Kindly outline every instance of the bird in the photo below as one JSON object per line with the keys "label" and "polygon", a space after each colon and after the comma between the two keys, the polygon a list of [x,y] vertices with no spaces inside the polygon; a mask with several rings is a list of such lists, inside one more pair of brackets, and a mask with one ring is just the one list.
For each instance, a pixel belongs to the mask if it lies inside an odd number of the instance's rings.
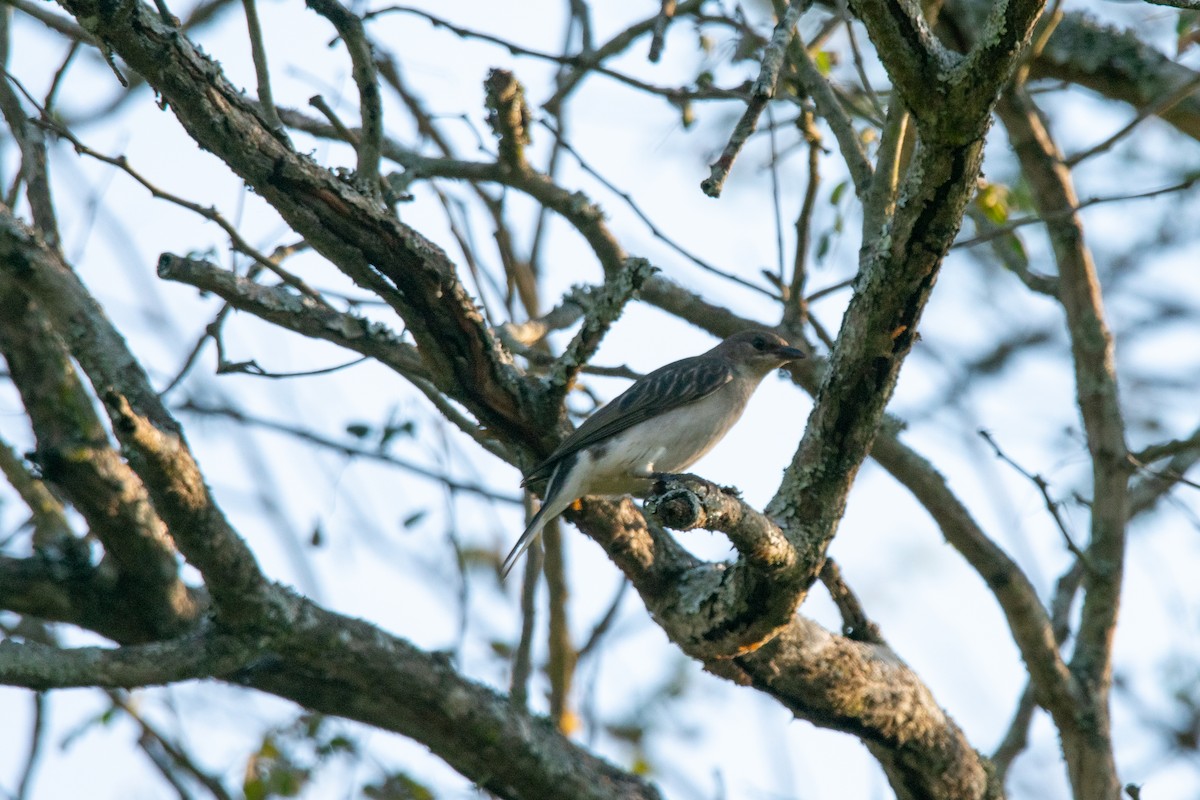
{"label": "bird", "polygon": [[501,578],[506,577],[519,558],[539,536],[544,526],[584,495],[614,496],[646,493],[658,475],[680,472],[696,462],[719,442],[741,416],[750,397],[768,373],[806,355],[778,335],[767,330],[747,330],[732,335],[707,352],[667,364],[642,377],[583,422],[548,457],[525,474],[522,487],[547,480],[541,506],[501,565]]}

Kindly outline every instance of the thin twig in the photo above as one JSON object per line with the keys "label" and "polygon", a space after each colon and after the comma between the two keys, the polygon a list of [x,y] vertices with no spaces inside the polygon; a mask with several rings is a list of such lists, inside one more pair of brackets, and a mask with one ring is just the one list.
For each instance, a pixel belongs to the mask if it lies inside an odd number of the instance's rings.
{"label": "thin twig", "polygon": [[55,73],[42,104],[45,109],[49,110],[53,109],[57,94],[62,85],[68,69],[80,49],[81,41],[73,40],[59,68]]}
{"label": "thin twig", "polygon": [[710,175],[701,182],[701,189],[707,195],[714,198],[718,197],[738,155],[757,127],[758,119],[774,95],[788,46],[795,34],[795,28],[801,14],[812,0],[792,0],[775,29],[771,39],[764,52],[760,72],[752,87],[745,111],[734,128],[722,153],[710,167]]}
{"label": "thin twig", "polygon": [[41,5],[30,0],[4,0],[4,3],[35,19],[50,29],[67,37],[74,41],[81,41],[100,49],[101,44],[95,36],[79,25],[72,19],[55,14],[45,9]]}
{"label": "thin twig", "polygon": [[1070,207],[1043,214],[1019,218],[993,230],[968,239],[957,241],[952,245],[951,249],[971,247],[1005,235],[1019,228],[1033,224],[1053,222],[1072,217],[1075,213],[1091,206],[1110,203],[1153,198],[1190,189],[1200,182],[1200,175],[1195,175],[1177,183],[1155,189],[1122,195],[1096,196],[1081,201]]}
{"label": "thin twig", "polygon": [[0,70],[6,79],[0,79],[0,109],[20,152],[20,174],[24,181],[26,194],[34,224],[47,243],[53,247],[59,247],[61,240],[58,228],[57,213],[50,184],[45,137],[43,131],[29,117],[13,87],[17,87],[36,108],[42,108],[15,76],[9,73],[0,64]]}
{"label": "thin twig", "polygon": [[1042,475],[1029,472],[1004,452],[989,431],[981,429],[977,433],[993,450],[996,456],[1014,469],[1033,484],[1039,491],[1043,498],[1045,506],[1051,515],[1062,535],[1067,548],[1078,559],[1083,563],[1087,564],[1087,557],[1083,550],[1077,546],[1060,512],[1060,502],[1053,499],[1049,492],[1049,483]]}
{"label": "thin twig", "polygon": [[38,124],[70,142],[78,153],[120,169],[150,192],[152,196],[189,210],[218,225],[229,236],[234,249],[250,257],[256,262],[278,276],[281,280],[322,305],[327,305],[322,297],[297,276],[277,264],[269,257],[253,247],[215,207],[205,207],[159,188],[131,166],[124,155],[113,157],[97,151],[86,145],[55,117],[51,115],[39,104],[38,108],[40,115]]}
{"label": "thin twig", "polygon": [[863,197],[872,181],[873,169],[851,120],[835,94],[829,82],[817,67],[803,42],[797,40],[791,44],[790,52],[797,77],[804,90],[812,98],[821,117],[825,120],[838,143],[839,150],[845,160],[858,197]]}
{"label": "thin twig", "polygon": [[362,18],[351,12],[335,0],[309,0],[308,5],[332,23],[345,45],[351,59],[353,77],[359,93],[362,132],[357,143],[357,175],[364,189],[378,196],[379,188],[381,149],[384,128],[382,103],[371,44],[367,39]]}
{"label": "thin twig", "polygon": [[598,649],[599,645],[610,630],[616,619],[625,594],[631,584],[628,578],[623,578],[613,598],[602,617],[593,628],[587,639],[577,653],[577,666]]}
{"label": "thin twig", "polygon": [[[562,137],[562,148],[575,158],[581,169],[622,200],[629,208],[647,227],[653,236],[701,269],[778,301],[779,295],[761,286],[714,266],[689,250],[662,231],[640,207],[630,193],[624,191],[610,182],[594,168]],[[544,120],[540,123],[558,137],[560,132]]]}
{"label": "thin twig", "polygon": [[218,779],[201,769],[193,758],[180,747],[172,742],[151,723],[129,702],[125,693],[109,690],[107,694],[115,706],[125,712],[139,727],[143,735],[157,744],[169,757],[172,763],[201,784],[218,800],[232,800],[232,796],[227,792]]}
{"label": "thin twig", "polygon": [[801,208],[795,224],[796,238],[796,250],[794,255],[792,279],[788,290],[789,312],[795,315],[796,321],[801,325],[808,316],[808,301],[803,295],[807,279],[807,268],[812,222],[820,181],[820,159],[823,149],[819,132],[816,127],[812,110],[805,106],[797,123],[808,145],[808,180]]}
{"label": "thin twig", "polygon": [[820,578],[838,609],[843,621],[842,631],[845,636],[855,641],[886,646],[886,642],[881,633],[877,624],[869,619],[860,601],[843,579],[839,565],[831,558],[827,558],[820,572]]}
{"label": "thin twig", "polygon": [[358,133],[349,129],[342,121],[322,95],[318,94],[309,98],[309,105],[320,111],[334,128],[340,138],[357,148],[361,139]]}
{"label": "thin twig", "polygon": [[661,0],[661,10],[654,23],[650,48],[648,57],[651,62],[657,63],[660,59],[665,41],[665,34],[667,29],[674,17],[676,10],[676,0]]}
{"label": "thin twig", "polygon": [[42,691],[32,692],[33,708],[33,725],[29,735],[29,748],[13,800],[24,800],[29,796],[45,742],[47,693]]}
{"label": "thin twig", "polygon": [[768,138],[770,149],[770,156],[769,165],[772,205],[776,236],[776,243],[777,269],[775,282],[781,293],[786,295],[784,269],[784,242],[781,191],[779,176],[779,167],[780,155],[778,147],[776,131],[772,112],[769,104],[766,110],[768,121]]}
{"label": "thin twig", "polygon": [[[1161,115],[1193,94],[1200,86],[1200,74],[1184,83],[1174,91],[1151,104],[1140,108],[1132,120],[1111,136],[1094,146],[1063,160],[1067,168],[1072,168],[1088,158],[1111,149],[1119,140],[1123,138],[1149,117]],[[1195,7],[1200,8],[1200,3]]]}
{"label": "thin twig", "polygon": [[1177,439],[1152,445],[1130,454],[1131,459],[1139,466],[1143,466],[1167,457],[1172,457],[1181,453],[1200,450],[1200,427],[1189,436],[1185,438]]}
{"label": "thin twig", "polygon": [[275,421],[252,415],[231,406],[211,406],[194,399],[189,399],[175,406],[176,410],[208,417],[221,417],[234,422],[280,433],[311,445],[336,452],[350,458],[365,458],[395,467],[456,490],[478,495],[496,501],[511,504],[520,504],[520,498],[492,491],[484,486],[462,482],[447,475],[393,455],[381,449],[373,449],[343,441],[339,441],[297,425]]}
{"label": "thin twig", "polygon": [[[522,580],[520,601],[521,619],[521,631],[517,647],[513,657],[510,685],[510,701],[518,708],[527,708],[529,683],[532,672],[532,648],[536,617],[536,595],[543,564],[543,550],[541,536],[529,548]],[[527,519],[531,519],[533,511],[532,505],[534,501],[531,494],[526,493],[525,503]],[[556,519],[547,526],[555,524]]]}
{"label": "thin twig", "polygon": [[809,295],[805,298],[805,302],[810,305],[820,299],[852,286],[854,281],[854,278],[849,278],[818,290]]}
{"label": "thin twig", "polygon": [[242,0],[250,40],[252,57],[256,74],[258,98],[266,123],[278,133],[282,133],[284,129],[274,103],[262,30],[257,12],[256,0]]}
{"label": "thin twig", "polygon": [[[496,36],[462,27],[422,10],[404,6],[387,6],[364,15],[365,22],[386,13],[406,13],[421,17],[436,27],[445,28],[461,38],[477,39],[501,47],[513,55],[525,56],[555,63],[572,69],[558,84],[556,92],[542,107],[556,117],[566,98],[583,76],[590,72],[605,76],[636,89],[665,97],[673,102],[688,100],[744,100],[744,93],[733,89],[708,88],[691,90],[656,86],[602,65],[602,60],[623,50],[637,37],[651,30],[657,15],[627,29],[599,48],[586,50],[578,55],[561,55],[529,48]],[[693,11],[701,5],[700,0],[691,0],[677,7],[677,15]]]}
{"label": "thin twig", "polygon": [[1200,11],[1200,0],[1145,0],[1151,4],[1186,10]]}
{"label": "thin twig", "polygon": [[283,372],[275,372],[264,369],[254,360],[235,362],[226,361],[223,356],[219,360],[216,372],[220,374],[245,374],[272,379],[287,379],[301,377],[310,377],[331,374],[362,363],[368,360],[368,356],[361,356],[346,362],[328,367],[306,370]]}
{"label": "thin twig", "polygon": [[[846,0],[837,0],[838,14],[844,22],[848,41],[851,48],[853,63],[864,90],[877,116],[881,118],[885,117],[885,111],[866,73],[865,62],[854,31],[853,19],[849,12]],[[898,96],[893,99],[893,103],[899,101]]]}

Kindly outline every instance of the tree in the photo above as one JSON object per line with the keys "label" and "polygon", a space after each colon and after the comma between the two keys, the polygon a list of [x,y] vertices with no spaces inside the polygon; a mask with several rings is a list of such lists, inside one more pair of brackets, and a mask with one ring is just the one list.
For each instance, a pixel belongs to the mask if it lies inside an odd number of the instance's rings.
{"label": "tree", "polygon": [[[1195,788],[1197,775],[1173,759],[1196,742],[1196,655],[1180,647],[1122,661],[1113,637],[1186,622],[1162,603],[1138,603],[1118,629],[1123,587],[1173,587],[1172,574],[1129,569],[1140,546],[1170,548],[1186,571],[1196,552],[1171,532],[1195,523],[1185,474],[1200,456],[1194,358],[1196,272],[1169,260],[1195,243],[1186,214],[1143,199],[1167,195],[1187,211],[1196,174],[1182,168],[1200,131],[1199,78],[1184,63],[1197,12],[1129,7],[1129,33],[1033,0],[915,4],[868,0],[822,6],[798,1],[744,11],[692,0],[619,22],[583,3],[567,3],[556,29],[481,7],[452,21],[423,10],[308,0],[308,13],[243,5],[251,59],[225,28],[236,14],[225,0],[203,1],[179,20],[165,4],[60,0],[62,14],[26,0],[5,0],[3,108],[9,176],[0,221],[0,351],[27,429],[7,418],[2,465],[22,520],[10,513],[0,572],[0,683],[29,689],[39,710],[51,689],[95,687],[138,726],[139,744],[181,796],[230,792],[126,691],[203,679],[280,697],[307,711],[292,725],[259,731],[242,788],[248,797],[297,794],[329,759],[363,747],[328,720],[351,720],[412,739],[487,793],[512,798],[661,797],[658,783],[684,785],[643,744],[662,724],[585,714],[572,682],[579,662],[606,646],[623,590],[585,643],[569,624],[568,591],[585,592],[565,563],[564,535],[552,525],[523,575],[520,638],[492,637],[510,691],[470,655],[490,637],[470,593],[507,598],[494,569],[517,525],[486,542],[485,521],[516,499],[494,481],[497,460],[528,470],[569,431],[578,386],[630,371],[592,363],[622,313],[652,308],[619,356],[650,369],[688,340],[679,321],[717,336],[769,326],[813,354],[787,375],[813,406],[771,500],[761,508],[697,476],[666,477],[646,500],[588,498],[566,516],[617,567],[673,650],[739,690],[865,745],[898,798],[1035,796],[1008,771],[1022,751],[1057,752],[1071,797],[1114,798],[1156,778]],[[410,556],[445,541],[440,564],[456,563],[459,618],[411,604],[422,577],[409,567],[377,589],[367,622],[274,581],[262,521],[281,529],[321,479],[288,460],[296,446],[392,465],[391,490],[412,498],[434,482],[445,489],[444,539],[424,519],[428,506],[409,502]],[[1007,632],[1024,669],[1024,692],[988,685],[1015,712],[996,748],[970,737],[872,608],[871,595],[829,556],[842,520],[858,506],[865,514],[846,553],[884,553],[890,583],[936,593],[941,607],[966,607],[972,631],[946,658],[970,660]],[[322,396],[318,423],[255,411],[301,388],[362,393],[366,368],[404,378],[413,399],[404,412],[366,422],[347,419]],[[118,259],[140,277],[142,248],[161,249],[156,275],[178,288],[137,312],[101,301],[113,258],[86,247],[89,212],[132,233]],[[471,154],[473,108],[416,89],[409,62],[435,36],[446,85],[482,82],[490,137]],[[117,197],[80,198],[81,161],[213,226],[140,216]],[[337,59],[353,79],[357,125],[343,121],[328,86],[301,109],[304,59]],[[955,565],[928,572],[900,560],[886,529],[921,530],[929,519],[955,552]],[[351,352],[363,368],[316,371],[315,343],[300,370],[284,370],[280,330]],[[451,655],[387,631],[388,603],[444,623],[437,641],[458,641]],[[427,781],[398,769],[371,775],[370,797],[421,797]],[[682,530],[718,530],[736,551],[728,564],[696,556]],[[668,124],[676,147],[719,147],[706,176],[690,154],[647,154]],[[805,601],[819,580],[842,616],[838,633],[816,622]],[[162,340],[171,320],[210,315],[198,342],[182,349]],[[696,181],[616,179],[624,164],[692,170]],[[548,718],[528,706],[535,661],[545,655]],[[445,462],[413,459],[396,442],[442,441]],[[216,417],[236,425],[242,453],[221,455]],[[225,211],[229,177],[245,183],[244,219]],[[136,119],[126,156],[95,145]],[[292,441],[265,454],[248,442],[268,427]],[[210,155],[188,180],[183,134]],[[311,569],[293,528],[283,540],[297,570]],[[40,741],[37,732],[17,791],[29,792]],[[543,576],[549,617],[544,647],[536,613]],[[1148,743],[1163,762],[1147,768],[1127,755]],[[624,738],[636,756],[613,764],[613,741]],[[338,487],[351,504],[382,487]],[[294,50],[334,35],[328,55]],[[610,759],[572,735],[584,724]],[[1036,718],[1050,722],[1058,743],[1030,730]],[[311,543],[350,535],[315,525]],[[1179,584],[1185,608],[1197,603],[1194,584]],[[838,244],[856,226],[857,255]],[[480,57],[508,67],[471,72]],[[88,108],[119,79],[112,102]],[[170,114],[141,117],[153,101]],[[661,76],[690,75],[677,89]]]}

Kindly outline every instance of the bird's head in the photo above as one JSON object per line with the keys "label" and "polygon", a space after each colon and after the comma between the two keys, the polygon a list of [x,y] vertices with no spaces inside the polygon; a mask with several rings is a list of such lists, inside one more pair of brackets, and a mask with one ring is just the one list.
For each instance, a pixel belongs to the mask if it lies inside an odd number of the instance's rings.
{"label": "bird's head", "polygon": [[787,341],[775,333],[764,330],[748,330],[730,336],[714,349],[713,354],[722,356],[729,359],[739,371],[744,371],[763,376],[789,362],[806,357],[804,352],[797,348],[790,346]]}

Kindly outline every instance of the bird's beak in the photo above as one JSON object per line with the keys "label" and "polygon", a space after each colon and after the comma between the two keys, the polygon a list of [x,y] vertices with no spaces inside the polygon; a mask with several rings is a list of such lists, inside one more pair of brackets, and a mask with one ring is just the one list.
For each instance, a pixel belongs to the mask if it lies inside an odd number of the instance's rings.
{"label": "bird's beak", "polygon": [[780,346],[774,351],[778,358],[787,361],[791,361],[806,358],[806,354],[801,350],[797,348],[789,346]]}

